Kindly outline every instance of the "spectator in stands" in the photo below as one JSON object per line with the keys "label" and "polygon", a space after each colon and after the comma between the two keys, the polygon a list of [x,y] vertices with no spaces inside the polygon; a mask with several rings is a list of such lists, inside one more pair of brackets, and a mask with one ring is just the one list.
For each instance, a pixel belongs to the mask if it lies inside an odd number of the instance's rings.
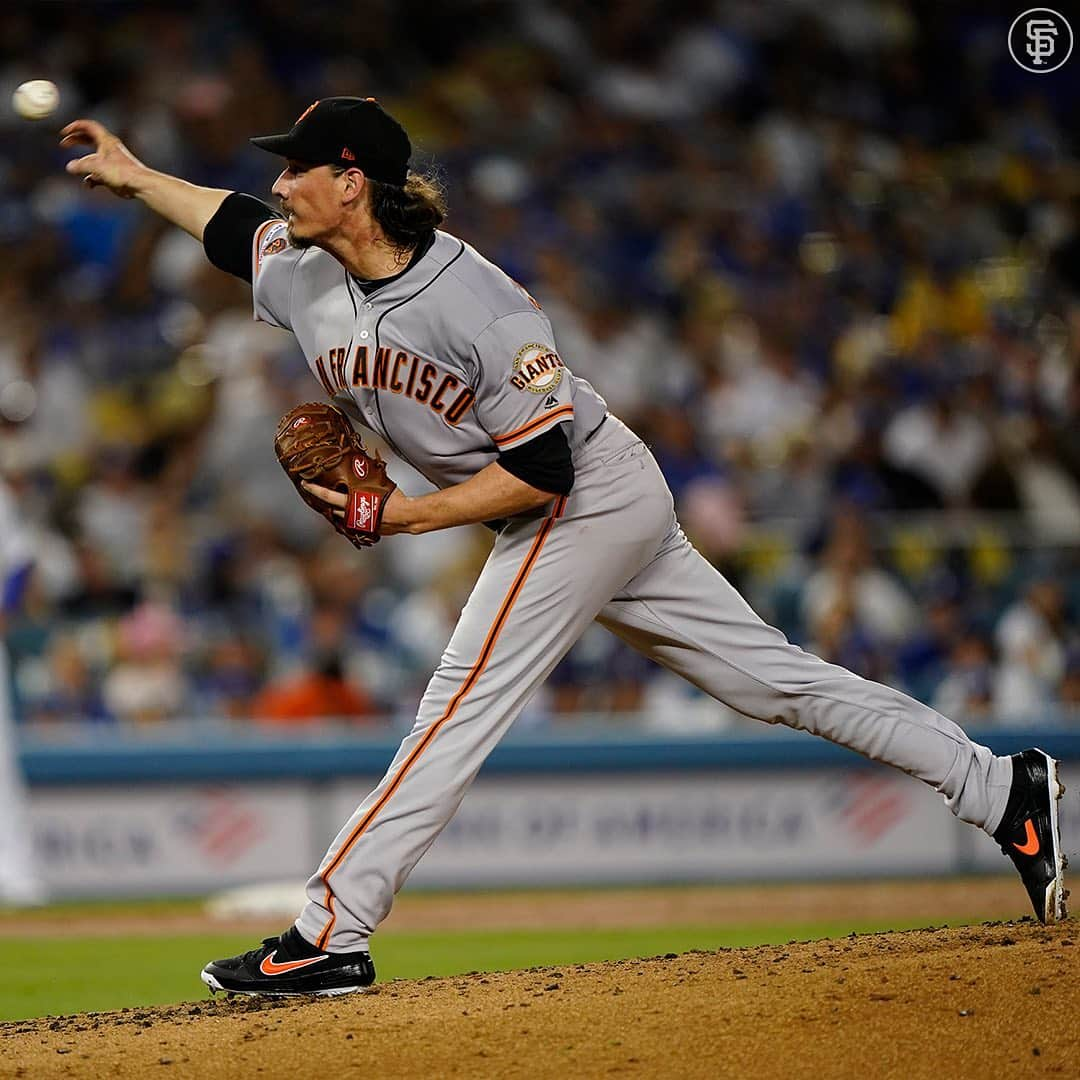
{"label": "spectator in stands", "polygon": [[109,712],[125,723],[146,724],[181,718],[186,715],[189,702],[189,689],[182,665],[182,653],[184,646],[184,626],[182,620],[171,608],[160,602],[144,602],[121,620],[117,630],[116,661],[105,678],[103,688],[104,701]]}
{"label": "spectator in stands", "polygon": [[1019,501],[1024,508],[1034,534],[1039,539],[1054,543],[1075,544],[1080,537],[1080,481],[1069,473],[1069,465],[1047,411],[1038,408],[1017,433],[1016,451],[1011,463]]}
{"label": "spectator in stands", "polygon": [[193,681],[193,689],[200,717],[217,717],[233,720],[244,720],[252,716],[252,702],[262,686],[263,675],[258,651],[252,639],[232,630],[224,634],[210,645],[202,659]]}
{"label": "spectator in stands", "polygon": [[134,448],[117,443],[99,450],[94,479],[81,491],[77,512],[80,535],[106,559],[112,578],[131,583],[137,581],[145,566],[148,516],[150,509],[150,492],[141,485],[136,474]]}
{"label": "spectator in stands", "polygon": [[945,506],[966,506],[972,488],[981,471],[990,462],[992,451],[991,438],[981,420],[963,407],[958,386],[942,385],[934,390],[931,401],[911,406],[897,415],[885,431],[884,442],[885,456],[891,465],[911,471],[923,477],[935,490]]}
{"label": "spectator in stands", "polygon": [[75,579],[70,590],[63,598],[59,606],[60,613],[65,617],[77,620],[102,620],[128,612],[135,606],[138,596],[137,583],[129,583],[127,577],[116,575],[108,564],[102,551],[89,539],[76,540],[74,548],[76,567]]}
{"label": "spectator in stands", "polygon": [[896,673],[905,689],[919,700],[929,702],[952,667],[966,666],[966,658],[955,654],[956,643],[964,636],[963,613],[959,583],[949,577],[938,582],[923,603],[924,618],[911,634],[907,635],[897,651]]}
{"label": "spectator in stands", "polygon": [[948,673],[938,686],[931,699],[932,707],[964,722],[985,722],[994,718],[995,694],[995,676],[990,641],[970,628],[957,639],[950,652]]}
{"label": "spectator in stands", "polygon": [[42,673],[42,685],[36,694],[27,693],[25,704],[28,719],[35,722],[88,723],[98,724],[112,722],[114,718],[106,707],[98,683],[75,635],[56,633],[51,640]]}
{"label": "spectator in stands", "polygon": [[802,612],[805,625],[815,634],[821,633],[836,648],[849,632],[860,637],[859,649],[893,648],[912,632],[917,623],[917,611],[913,601],[896,580],[875,563],[865,520],[851,508],[838,513],[834,519],[819,568],[806,581],[802,598]]}
{"label": "spectator in stands", "polygon": [[1065,616],[1065,598],[1060,583],[1050,576],[1030,583],[1024,597],[1005,611],[996,627],[996,640],[1000,655],[996,685],[995,706],[1002,716],[1012,718],[1032,718],[1048,711],[1058,699],[1060,682],[1064,674],[1069,631]]}
{"label": "spectator in stands", "polygon": [[327,720],[370,726],[374,724],[374,711],[370,699],[357,687],[345,679],[340,655],[325,653],[315,657],[310,666],[299,673],[269,686],[254,699],[250,713],[257,722],[269,724],[295,725]]}

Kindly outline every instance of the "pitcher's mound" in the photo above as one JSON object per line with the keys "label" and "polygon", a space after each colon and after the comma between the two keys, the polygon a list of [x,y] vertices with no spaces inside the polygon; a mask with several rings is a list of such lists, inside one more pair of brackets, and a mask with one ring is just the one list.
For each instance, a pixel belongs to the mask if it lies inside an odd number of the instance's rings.
{"label": "pitcher's mound", "polygon": [[1080,968],[1072,923],[1046,928],[1026,920],[964,928],[917,931],[609,963],[385,984],[362,996],[311,1001],[218,998],[194,1004],[0,1025],[0,1075],[28,1077],[265,1077],[580,1077],[609,1076],[668,1077],[961,1078],[1080,1075]]}

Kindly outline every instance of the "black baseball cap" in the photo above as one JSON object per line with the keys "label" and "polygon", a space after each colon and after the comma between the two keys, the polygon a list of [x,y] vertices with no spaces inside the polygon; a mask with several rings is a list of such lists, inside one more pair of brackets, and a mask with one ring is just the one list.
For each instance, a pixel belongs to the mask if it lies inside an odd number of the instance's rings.
{"label": "black baseball cap", "polygon": [[292,160],[314,165],[329,164],[358,168],[374,180],[398,186],[405,184],[412,147],[409,138],[403,127],[383,109],[375,99],[342,96],[317,100],[302,113],[288,133],[256,137],[250,140],[256,147]]}

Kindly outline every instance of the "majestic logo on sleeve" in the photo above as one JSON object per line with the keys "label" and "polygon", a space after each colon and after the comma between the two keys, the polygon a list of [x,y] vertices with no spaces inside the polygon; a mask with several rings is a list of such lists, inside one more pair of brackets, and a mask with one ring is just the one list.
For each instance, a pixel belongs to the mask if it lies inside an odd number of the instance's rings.
{"label": "majestic logo on sleeve", "polygon": [[560,384],[565,366],[552,347],[534,342],[522,346],[515,355],[512,366],[513,373],[508,381],[518,390],[539,394],[548,394],[555,390]]}

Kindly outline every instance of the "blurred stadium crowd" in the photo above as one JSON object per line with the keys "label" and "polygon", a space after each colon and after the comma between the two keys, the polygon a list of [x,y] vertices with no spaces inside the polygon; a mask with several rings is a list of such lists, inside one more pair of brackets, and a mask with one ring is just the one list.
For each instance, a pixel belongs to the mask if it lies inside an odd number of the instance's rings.
{"label": "blurred stadium crowd", "polygon": [[[1012,65],[994,6],[844,2],[447,2],[268,0],[243,4],[14,4],[0,12],[0,101],[24,78],[49,76],[61,86],[64,116],[93,115],[119,132],[145,161],[198,183],[268,195],[275,164],[246,143],[248,135],[281,130],[315,97],[375,93],[411,130],[421,165],[438,167],[450,194],[450,227],[528,286],[552,318],[560,352],[652,446],[675,492],[684,527],[766,618],[821,655],[906,689],[959,718],[1068,722],[1080,699],[1080,171],[1065,102],[1078,96],[1071,69],[1039,81]],[[393,539],[359,554],[297,500],[273,458],[272,431],[281,412],[320,393],[290,335],[251,321],[249,289],[208,266],[198,245],[133,203],[82,188],[64,174],[53,121],[33,125],[4,113],[0,204],[0,476],[29,533],[37,562],[22,608],[6,621],[20,719],[33,724],[253,717],[293,723],[327,713],[363,723],[407,722],[491,542],[483,529]],[[547,723],[570,711],[636,715],[657,726],[721,727],[735,720],[595,630],[564,661],[524,722]],[[413,492],[423,484],[399,465],[392,472]]]}

